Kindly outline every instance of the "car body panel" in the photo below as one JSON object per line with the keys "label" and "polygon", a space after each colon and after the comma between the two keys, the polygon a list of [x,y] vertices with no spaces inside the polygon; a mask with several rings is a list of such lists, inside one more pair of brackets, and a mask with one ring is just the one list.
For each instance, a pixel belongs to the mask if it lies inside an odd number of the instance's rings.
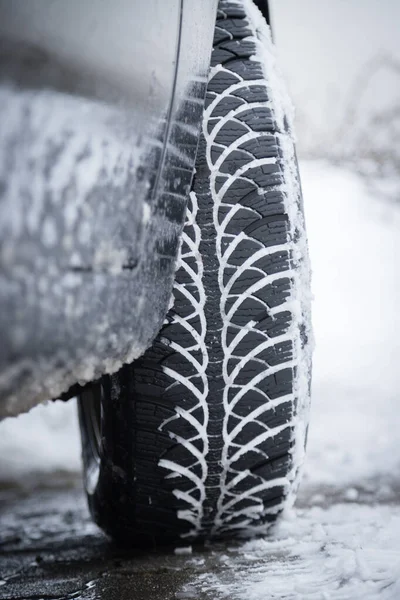
{"label": "car body panel", "polygon": [[162,323],[168,307],[178,247],[193,170],[202,112],[215,18],[216,0],[129,1],[125,0],[68,0],[17,0],[12,3],[0,0],[0,336],[0,417],[16,414],[43,400],[60,396],[76,383],[84,384],[135,359],[148,347]]}

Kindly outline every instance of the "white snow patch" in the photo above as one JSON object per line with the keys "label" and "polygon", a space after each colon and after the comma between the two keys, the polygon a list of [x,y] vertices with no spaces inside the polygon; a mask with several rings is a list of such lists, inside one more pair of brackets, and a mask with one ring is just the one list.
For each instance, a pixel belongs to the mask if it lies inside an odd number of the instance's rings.
{"label": "white snow patch", "polygon": [[145,202],[143,204],[143,212],[142,221],[145,226],[149,221],[151,216],[151,208],[149,204]]}
{"label": "white snow patch", "polygon": [[386,474],[400,473],[400,336],[400,288],[399,259],[400,255],[399,210],[389,205],[385,207],[369,195],[361,180],[354,174],[320,163],[303,163],[302,170],[306,215],[313,270],[313,290],[315,298],[313,309],[316,349],[313,361],[313,386],[310,431],[305,472],[307,483],[337,486],[352,485],[359,480]]}
{"label": "white snow patch", "polygon": [[192,553],[192,546],[186,546],[182,547],[176,547],[174,550],[175,555],[181,555],[179,556],[186,555],[191,555]]}
{"label": "white snow patch", "polygon": [[361,506],[353,504],[338,504],[326,510],[316,507],[306,510],[299,510],[293,519],[282,522],[273,537],[248,542],[237,549],[232,549],[217,560],[218,573],[199,577],[196,587],[198,591],[210,594],[206,596],[214,599],[225,598],[233,600],[397,600],[400,596],[400,511],[394,506]]}
{"label": "white snow patch", "polygon": [[7,418],[0,423],[0,481],[15,482],[20,485],[37,483],[38,475],[66,471],[74,473],[79,472],[81,468],[79,432],[75,399],[68,402],[57,402],[38,405],[28,413],[21,414],[17,417]]}

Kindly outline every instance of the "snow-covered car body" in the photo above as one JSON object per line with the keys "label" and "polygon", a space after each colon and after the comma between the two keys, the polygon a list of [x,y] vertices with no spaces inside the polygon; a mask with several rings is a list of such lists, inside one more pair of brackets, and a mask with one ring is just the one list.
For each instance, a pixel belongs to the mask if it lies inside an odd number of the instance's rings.
{"label": "snow-covered car body", "polygon": [[145,0],[84,0],[29,0],[0,1],[0,418],[26,410],[41,400],[58,397],[74,385],[89,382],[142,354],[162,324],[170,298],[176,258],[196,152],[217,6],[216,0]]}

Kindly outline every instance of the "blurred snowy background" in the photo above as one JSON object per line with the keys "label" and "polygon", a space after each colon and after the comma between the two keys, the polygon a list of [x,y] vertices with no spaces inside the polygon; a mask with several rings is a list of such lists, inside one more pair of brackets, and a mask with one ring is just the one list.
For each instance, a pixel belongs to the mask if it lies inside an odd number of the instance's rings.
{"label": "blurred snowy background", "polygon": [[282,0],[271,0],[273,25],[282,68],[297,110],[298,149],[302,158],[326,158],[361,174],[367,178],[391,199],[399,202],[400,174],[400,42],[399,38],[400,4],[397,0]]}
{"label": "blurred snowy background", "polygon": [[[297,111],[297,137],[313,272],[315,349],[312,412],[307,460],[296,525],[288,521],[275,541],[246,547],[246,552],[267,559],[274,557],[275,570],[251,572],[251,560],[246,568],[244,554],[236,562],[248,575],[229,583],[211,579],[210,589],[226,591],[229,598],[243,598],[264,600],[266,576],[269,590],[282,590],[282,578],[273,579],[290,567],[276,553],[291,555],[300,570],[291,572],[291,585],[301,588],[303,571],[308,569],[307,590],[312,577],[325,579],[314,595],[279,594],[273,598],[400,598],[400,391],[400,3],[396,0],[271,0],[274,33],[283,72]],[[40,482],[48,472],[80,471],[78,428],[74,403],[41,406],[27,414],[0,424],[0,481],[18,480],[28,484]],[[333,559],[324,572],[320,555],[322,544]],[[326,589],[333,595],[320,596],[320,589]]]}

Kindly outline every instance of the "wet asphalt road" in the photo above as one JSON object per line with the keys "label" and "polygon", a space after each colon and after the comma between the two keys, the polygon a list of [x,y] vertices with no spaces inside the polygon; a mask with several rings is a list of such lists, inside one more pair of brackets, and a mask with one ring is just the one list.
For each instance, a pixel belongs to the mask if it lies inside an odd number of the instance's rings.
{"label": "wet asphalt road", "polygon": [[91,522],[82,490],[78,484],[59,489],[35,490],[26,494],[18,490],[1,490],[0,498],[0,598],[10,600],[51,600],[69,598],[112,600],[163,600],[201,598],[198,592],[194,596],[187,584],[196,573],[207,571],[211,567],[213,552],[196,553],[196,557],[175,555],[173,551],[132,554],[117,548]]}
{"label": "wet asphalt road", "polygon": [[[0,600],[60,600],[77,598],[87,600],[216,600],[216,592],[203,591],[195,582],[203,581],[206,585],[211,575],[218,572],[219,579],[227,581],[232,578],[232,567],[229,563],[229,554],[235,551],[235,544],[219,545],[208,548],[198,548],[190,555],[175,554],[172,548],[163,552],[130,553],[114,546],[91,521],[81,485],[75,479],[55,481],[53,477],[41,483],[41,487],[24,491],[21,487],[0,487]],[[306,486],[300,494],[298,503],[305,508],[317,502],[322,508],[346,501],[346,490],[314,490]],[[380,502],[398,505],[400,485],[383,486],[374,481],[370,487],[360,488],[358,502],[372,506],[378,501],[376,490],[380,490]]]}

